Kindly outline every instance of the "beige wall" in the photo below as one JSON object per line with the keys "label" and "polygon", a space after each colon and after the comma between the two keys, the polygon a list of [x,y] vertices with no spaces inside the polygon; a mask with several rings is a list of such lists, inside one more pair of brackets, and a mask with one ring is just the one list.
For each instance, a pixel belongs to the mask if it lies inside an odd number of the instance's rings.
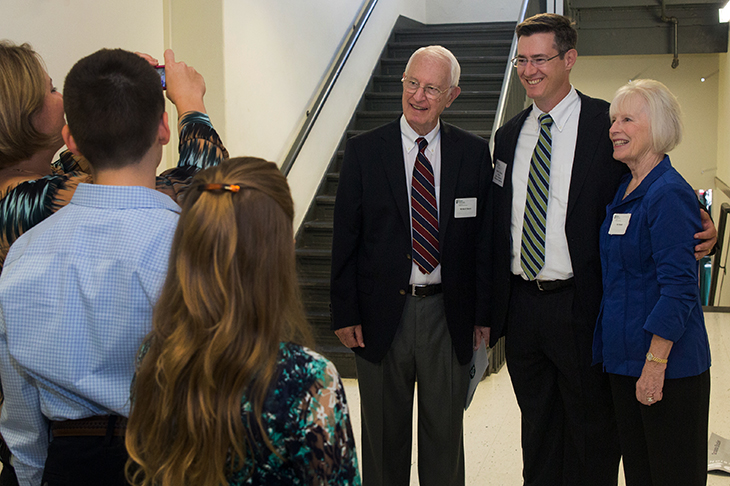
{"label": "beige wall", "polygon": [[[726,186],[730,185],[730,53],[721,53],[719,57],[718,96],[716,103],[718,109],[717,140],[718,168],[716,174],[717,178]],[[721,268],[718,278],[718,293],[716,299],[717,304],[723,306],[730,306],[730,281]],[[721,191],[716,190],[714,194],[713,215],[717,223],[721,206],[724,202],[730,204],[730,198]],[[722,252],[714,258],[720,258],[723,266],[727,261],[727,254],[730,249],[730,228],[726,228],[726,234]]]}
{"label": "beige wall", "polygon": [[[672,164],[695,189],[714,188],[714,179],[717,169],[718,98],[720,54],[686,54],[680,56],[680,63],[677,69],[671,69],[672,55],[579,57],[570,79],[575,87],[590,96],[611,100],[616,90],[630,79],[649,78],[661,81],[676,95],[682,107],[685,129],[683,142],[670,153]],[[707,78],[704,83],[699,80],[703,75]]]}
{"label": "beige wall", "polygon": [[56,87],[62,90],[66,74],[77,60],[102,48],[123,48],[128,50],[146,52],[162,60],[164,48],[163,15],[163,3],[159,1],[140,0],[110,1],[87,0],[61,1],[35,0],[3,0],[1,5],[0,26],[0,39],[8,39],[16,43],[29,42],[43,58]]}
{"label": "beige wall", "polygon": [[718,78],[719,90],[717,102],[718,110],[717,144],[718,162],[718,168],[716,176],[726,185],[730,185],[730,53],[723,53],[719,55],[719,74]]}

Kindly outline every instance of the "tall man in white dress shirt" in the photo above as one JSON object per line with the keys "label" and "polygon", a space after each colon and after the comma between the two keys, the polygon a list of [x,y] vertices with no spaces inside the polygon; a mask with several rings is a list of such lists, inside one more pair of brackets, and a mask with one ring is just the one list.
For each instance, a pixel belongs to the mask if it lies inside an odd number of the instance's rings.
{"label": "tall man in white dress shirt", "polygon": [[[608,103],[584,95],[571,86],[569,75],[577,59],[577,33],[568,18],[554,14],[539,14],[517,25],[518,49],[514,62],[519,78],[533,104],[501,127],[495,136],[495,174],[492,186],[493,225],[481,240],[481,247],[490,251],[493,267],[482,265],[480,270],[492,269],[490,290],[481,297],[490,305],[491,344],[506,335],[506,360],[522,415],[523,476],[525,485],[611,486],[617,483],[620,453],[607,376],[597,367],[591,367],[593,333],[602,297],[599,230],[604,219],[606,206],[613,198],[626,167],[613,159],[609,131]],[[708,240],[697,249],[705,255],[714,245],[715,228],[706,217],[706,230],[697,238]]]}

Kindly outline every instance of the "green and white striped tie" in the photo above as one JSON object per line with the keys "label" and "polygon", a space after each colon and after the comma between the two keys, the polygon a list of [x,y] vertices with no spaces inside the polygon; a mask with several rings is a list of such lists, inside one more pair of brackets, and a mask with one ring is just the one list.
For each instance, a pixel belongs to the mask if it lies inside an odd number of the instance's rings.
{"label": "green and white striped tie", "polygon": [[530,166],[521,245],[521,266],[529,280],[534,280],[544,266],[545,260],[545,244],[547,209],[548,204],[552,138],[550,128],[554,121],[549,114],[543,114],[539,116],[540,128],[539,138],[533,153]]}

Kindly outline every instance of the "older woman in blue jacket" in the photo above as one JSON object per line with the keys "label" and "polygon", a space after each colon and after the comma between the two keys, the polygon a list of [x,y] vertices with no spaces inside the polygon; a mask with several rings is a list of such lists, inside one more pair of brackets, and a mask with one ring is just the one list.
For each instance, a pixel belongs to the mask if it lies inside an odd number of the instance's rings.
{"label": "older woman in blue jacket", "polygon": [[710,386],[710,351],[698,289],[698,266],[693,254],[696,241],[692,236],[701,229],[700,210],[694,191],[672,166],[667,155],[681,140],[682,126],[678,101],[663,84],[652,80],[636,80],[618,89],[610,108],[612,123],[609,134],[614,146],[614,158],[625,163],[631,171],[624,178],[612,203],[608,205],[600,239],[604,294],[594,338],[594,359],[609,373],[623,457],[627,485],[677,485],[706,485],[708,415]]}

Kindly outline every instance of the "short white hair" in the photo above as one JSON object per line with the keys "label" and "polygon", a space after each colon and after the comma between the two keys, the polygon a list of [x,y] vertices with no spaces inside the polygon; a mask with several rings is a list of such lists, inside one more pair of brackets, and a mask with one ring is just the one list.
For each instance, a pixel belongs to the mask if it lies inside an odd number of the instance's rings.
{"label": "short white hair", "polygon": [[412,61],[418,56],[424,55],[447,63],[450,67],[450,82],[449,87],[457,87],[459,83],[461,70],[460,66],[455,56],[447,49],[441,46],[435,45],[425,47],[421,47],[412,54],[405,68],[405,73],[408,74]]}
{"label": "short white hair", "polygon": [[631,100],[639,99],[643,102],[649,121],[652,140],[652,147],[655,153],[664,154],[672,150],[682,141],[683,127],[681,116],[681,108],[676,98],[664,84],[658,81],[649,79],[639,79],[630,82],[617,90],[610,107],[610,115],[612,120],[618,110]]}

